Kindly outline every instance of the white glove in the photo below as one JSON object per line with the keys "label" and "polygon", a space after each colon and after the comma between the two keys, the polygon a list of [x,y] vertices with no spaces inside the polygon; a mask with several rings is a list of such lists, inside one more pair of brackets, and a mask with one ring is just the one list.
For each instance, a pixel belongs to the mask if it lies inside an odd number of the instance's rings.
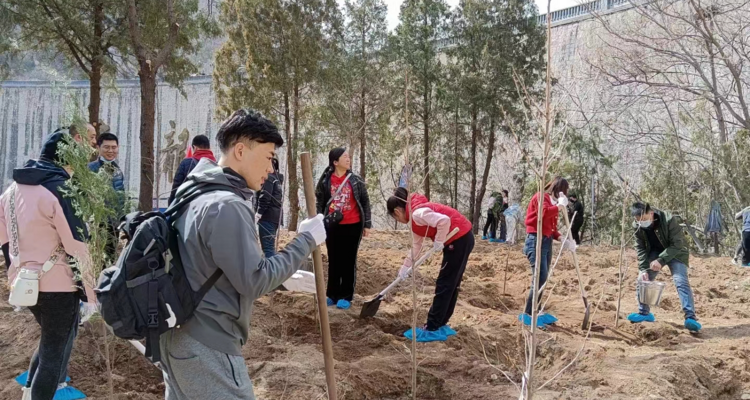
{"label": "white glove", "polygon": [[407,279],[409,277],[411,270],[411,268],[405,265],[402,265],[399,271],[398,276],[403,280]]}
{"label": "white glove", "polygon": [[577,246],[574,240],[570,239],[566,239],[564,243],[564,247],[571,252],[574,253],[576,252]]}
{"label": "white glove", "polygon": [[564,194],[563,192],[560,192],[558,196],[557,203],[558,207],[559,206],[567,207],[568,203],[568,199]]}
{"label": "white glove", "polygon": [[325,227],[323,222],[324,218],[322,214],[318,214],[314,217],[306,219],[300,223],[299,232],[301,234],[307,232],[309,232],[313,237],[317,246],[320,246],[326,239],[326,234]]}
{"label": "white glove", "polygon": [[437,242],[433,242],[433,248],[436,253],[442,251],[444,248],[444,244],[443,242],[439,242],[435,241]]}
{"label": "white glove", "polygon": [[647,271],[643,271],[639,276],[639,278],[641,281],[648,282],[649,280],[649,276]]}

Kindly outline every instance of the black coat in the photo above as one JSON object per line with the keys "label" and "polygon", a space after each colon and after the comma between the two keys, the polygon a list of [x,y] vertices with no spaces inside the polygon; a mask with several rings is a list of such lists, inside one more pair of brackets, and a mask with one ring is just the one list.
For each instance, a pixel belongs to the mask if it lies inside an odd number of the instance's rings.
{"label": "black coat", "polygon": [[277,173],[270,173],[260,191],[256,192],[256,197],[257,213],[261,215],[260,220],[279,224],[282,216],[283,188],[283,174]]}
{"label": "black coat", "polygon": [[[363,228],[368,229],[372,228],[370,202],[365,183],[361,177],[349,171],[347,172],[353,175],[348,180],[352,187],[354,196],[360,212],[361,220],[363,224]],[[331,171],[326,171],[318,182],[316,189],[316,207],[317,213],[325,215],[325,209],[331,197]]]}
{"label": "black coat", "polygon": [[[582,202],[579,199],[578,201],[569,203],[568,215],[571,220],[571,225],[580,226],[584,223],[584,207]],[[575,214],[575,217],[572,216]]]}
{"label": "black coat", "polygon": [[198,162],[195,158],[184,158],[181,162],[175,175],[173,180],[172,187],[169,199],[167,204],[171,204],[175,197],[177,190],[181,184],[185,182],[186,179],[190,172],[194,169]]}

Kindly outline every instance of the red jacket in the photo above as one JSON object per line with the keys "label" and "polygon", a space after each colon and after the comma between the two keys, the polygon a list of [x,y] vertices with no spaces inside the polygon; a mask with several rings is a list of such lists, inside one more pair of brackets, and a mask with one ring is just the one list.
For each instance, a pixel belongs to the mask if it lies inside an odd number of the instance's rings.
{"label": "red jacket", "polygon": [[[551,202],[551,196],[547,193],[545,193],[543,205],[544,209],[542,228],[542,235],[546,237],[551,235],[554,239],[559,240],[560,234],[557,229],[558,213],[560,209]],[[527,234],[533,233],[537,233],[538,194],[537,192],[532,198],[527,209],[527,214],[525,222]]]}
{"label": "red jacket", "polygon": [[[435,212],[448,216],[450,218],[451,224],[449,232],[458,226],[459,230],[458,233],[444,243],[447,245],[471,231],[472,225],[470,221],[458,211],[450,207],[440,204],[429,202],[425,196],[416,193],[411,195],[411,209],[416,210],[420,208],[428,208]],[[435,227],[419,225],[412,223],[412,231],[420,237],[428,237],[434,241],[437,230]]]}

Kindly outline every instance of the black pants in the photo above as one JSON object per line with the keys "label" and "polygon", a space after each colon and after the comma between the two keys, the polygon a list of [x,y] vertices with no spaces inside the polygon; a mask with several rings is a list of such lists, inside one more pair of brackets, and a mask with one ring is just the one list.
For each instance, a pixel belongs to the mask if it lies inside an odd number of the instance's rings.
{"label": "black pants", "polygon": [[[483,231],[483,236],[494,239],[496,236],[497,226],[497,222],[492,211],[488,210],[487,215],[487,219]],[[488,227],[490,230],[490,236],[488,236]]]}
{"label": "black pants", "polygon": [[742,234],[742,245],[744,253],[743,254],[743,264],[747,264],[750,263],[750,231],[743,231]]}
{"label": "black pants", "polygon": [[39,345],[30,362],[27,387],[31,387],[33,400],[53,400],[58,384],[64,380],[73,343],[78,330],[79,306],[79,294],[74,292],[40,292],[36,305],[29,308],[41,328],[41,336]]}
{"label": "black pants", "polygon": [[473,249],[475,243],[473,234],[467,233],[444,248],[441,269],[437,278],[434,299],[428,314],[426,329],[433,331],[447,324],[452,316],[455,308],[460,289],[460,285],[464,274],[470,253]]}
{"label": "black pants", "polygon": [[326,244],[328,252],[328,280],[326,296],[334,301],[342,299],[351,301],[354,293],[356,281],[356,265],[358,249],[363,229],[361,222],[356,224],[336,225],[327,229],[327,235]]}
{"label": "black pants", "polygon": [[581,241],[579,233],[583,223],[581,222],[573,221],[571,225],[571,235],[577,245],[580,245]]}

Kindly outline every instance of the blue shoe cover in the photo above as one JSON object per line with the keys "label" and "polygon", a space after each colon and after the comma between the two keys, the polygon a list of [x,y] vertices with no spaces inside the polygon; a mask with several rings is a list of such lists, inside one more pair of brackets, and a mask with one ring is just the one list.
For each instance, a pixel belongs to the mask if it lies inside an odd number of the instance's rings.
{"label": "blue shoe cover", "polygon": [[342,299],[337,301],[336,307],[340,309],[345,310],[350,308],[351,304],[349,301]]}
{"label": "blue shoe cover", "polygon": [[651,313],[645,315],[638,313],[632,313],[626,318],[632,323],[651,322],[655,322],[655,318],[653,314]]}
{"label": "blue shoe cover", "polygon": [[702,327],[700,323],[698,323],[695,319],[689,318],[687,319],[686,319],[684,324],[687,329],[692,332],[696,332],[700,331]]}
{"label": "blue shoe cover", "polygon": [[457,332],[449,326],[448,325],[444,325],[438,330],[441,332],[447,337],[453,336],[457,334]]}
{"label": "blue shoe cover", "polygon": [[[26,371],[22,373],[22,374],[15,378],[15,381],[22,386],[26,386],[28,378],[28,371]],[[71,379],[68,375],[65,380],[66,383],[71,381]]]}
{"label": "blue shoe cover", "polygon": [[[421,328],[416,329],[417,334],[416,341],[421,342],[446,341],[447,339],[446,334],[443,334],[441,330],[433,331],[426,330]],[[413,340],[412,336],[412,331],[411,329],[404,333],[405,337],[410,340]]]}
{"label": "blue shoe cover", "polygon": [[332,306],[336,304],[336,302],[330,298],[327,298],[326,301],[327,306]]}
{"label": "blue shoe cover", "polygon": [[71,386],[68,386],[66,382],[65,384],[59,385],[52,400],[72,400],[85,399],[86,395],[79,390]]}
{"label": "blue shoe cover", "polygon": [[552,315],[548,313],[545,313],[538,316],[538,321],[544,324],[545,325],[550,325],[555,323],[559,320],[558,319]]}
{"label": "blue shoe cover", "polygon": [[487,240],[488,238],[488,237],[483,235],[481,239],[483,240]]}
{"label": "blue shoe cover", "polygon": [[744,267],[750,267],[750,263],[742,263],[741,266]]}
{"label": "blue shoe cover", "polygon": [[[532,319],[530,315],[523,313],[518,315],[518,320],[520,321],[526,326],[531,326],[531,321]],[[538,316],[537,318],[537,328],[546,328],[546,326],[543,322]]]}

